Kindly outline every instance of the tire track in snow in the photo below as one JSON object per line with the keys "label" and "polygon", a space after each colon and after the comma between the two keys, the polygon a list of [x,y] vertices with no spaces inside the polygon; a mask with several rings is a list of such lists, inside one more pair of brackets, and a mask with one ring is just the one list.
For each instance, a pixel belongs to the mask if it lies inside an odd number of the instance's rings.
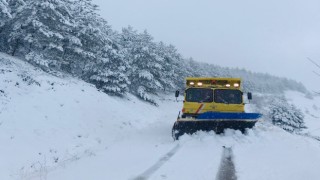
{"label": "tire track in snow", "polygon": [[149,177],[153,174],[164,164],[174,155],[175,155],[178,150],[180,149],[180,145],[178,143],[177,145],[163,156],[153,165],[146,170],[135,178],[132,180],[145,180],[149,179]]}
{"label": "tire track in snow", "polygon": [[223,146],[223,152],[220,167],[216,177],[216,180],[237,180],[237,178],[235,174],[235,166],[233,162],[233,155],[232,148],[227,148]]}

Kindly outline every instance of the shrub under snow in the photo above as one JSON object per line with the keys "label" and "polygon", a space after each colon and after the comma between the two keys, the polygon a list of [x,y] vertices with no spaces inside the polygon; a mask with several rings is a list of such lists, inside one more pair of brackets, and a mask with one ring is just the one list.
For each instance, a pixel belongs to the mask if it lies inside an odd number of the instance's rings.
{"label": "shrub under snow", "polygon": [[306,128],[304,124],[304,116],[302,112],[296,107],[292,104],[288,103],[285,98],[278,97],[280,98],[275,98],[269,107],[270,109],[269,116],[274,124],[282,128],[287,131],[291,132],[295,132],[300,131],[304,128]]}

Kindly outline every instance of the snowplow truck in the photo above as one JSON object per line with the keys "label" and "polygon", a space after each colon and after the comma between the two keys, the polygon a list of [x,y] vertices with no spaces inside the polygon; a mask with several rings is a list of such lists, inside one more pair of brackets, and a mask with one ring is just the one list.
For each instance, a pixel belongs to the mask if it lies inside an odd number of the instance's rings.
{"label": "snowplow truck", "polygon": [[[259,113],[246,113],[245,111],[244,94],[241,89],[241,78],[197,78],[191,77],[186,79],[186,88],[184,92],[184,97],[182,113],[180,116],[180,111],[172,130],[172,135],[175,140],[179,139],[180,136],[184,134],[192,134],[200,130],[205,131],[214,131],[218,134],[224,132],[224,130],[228,128],[238,130],[244,133],[246,128],[252,128],[261,116]],[[246,98],[250,101],[252,99],[252,95],[249,91]],[[178,97],[180,92],[176,90],[176,98]]]}

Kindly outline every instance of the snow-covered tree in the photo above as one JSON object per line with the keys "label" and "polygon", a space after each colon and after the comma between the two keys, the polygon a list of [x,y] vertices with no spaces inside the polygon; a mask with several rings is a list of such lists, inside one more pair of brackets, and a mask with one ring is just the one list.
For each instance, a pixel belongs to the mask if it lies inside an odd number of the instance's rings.
{"label": "snow-covered tree", "polygon": [[90,82],[94,84],[100,89],[109,94],[114,95],[120,96],[126,93],[128,90],[129,81],[126,72],[128,69],[128,65],[123,59],[124,56],[118,51],[117,51],[112,48],[105,47],[105,52],[104,56],[106,56],[99,59],[97,64],[91,69],[90,73],[89,82]]}
{"label": "snow-covered tree", "polygon": [[164,87],[159,80],[161,77],[161,73],[163,69],[161,62],[163,59],[157,55],[156,48],[156,43],[152,42],[153,38],[145,31],[142,33],[138,33],[131,27],[127,28],[123,28],[120,41],[123,48],[125,49],[126,55],[125,59],[128,61],[131,67],[129,70],[129,79],[131,83],[129,87],[131,92],[144,100],[148,101],[155,104],[155,102],[151,96],[157,94],[157,91],[164,89]]}
{"label": "snow-covered tree", "polygon": [[157,76],[154,78],[158,79],[159,82],[162,86],[162,90],[171,90],[175,88],[177,86],[174,84],[174,80],[176,75],[174,71],[174,69],[177,69],[173,66],[175,65],[174,62],[176,60],[173,53],[169,51],[174,51],[174,47],[165,45],[163,42],[159,42],[161,43],[155,43],[155,52],[157,60],[157,63],[161,66],[161,70],[158,74],[157,72],[158,78]]}
{"label": "snow-covered tree", "polygon": [[11,10],[11,13],[13,17],[24,8],[24,5],[26,5],[26,1],[33,1],[31,0],[7,0],[8,3]]}
{"label": "snow-covered tree", "polygon": [[292,104],[289,104],[285,98],[284,97],[280,97],[278,98],[274,98],[269,107],[270,111],[269,112],[269,116],[274,124],[282,128],[287,131],[292,132],[296,132],[301,131],[304,127],[305,129],[304,120],[304,116],[302,112]]}
{"label": "snow-covered tree", "polygon": [[74,20],[76,25],[73,29],[73,35],[79,39],[79,44],[70,45],[67,49],[69,53],[67,58],[70,66],[71,71],[75,74],[79,75],[84,79],[96,85],[100,89],[109,94],[116,95],[122,95],[127,92],[129,83],[126,72],[128,68],[128,63],[124,59],[124,53],[121,48],[118,41],[119,35],[113,31],[106,21],[97,13],[97,6],[93,4],[91,0],[76,0],[72,7]]}
{"label": "snow-covered tree", "polygon": [[98,7],[90,2],[92,0],[77,0],[73,1],[67,0],[21,0],[15,1],[11,0],[11,5],[15,10],[15,15],[4,28],[4,32],[2,32],[1,37],[5,37],[1,43],[1,50],[10,53],[11,55],[23,57],[28,61],[48,69],[54,68],[60,70],[79,76],[85,80],[95,84],[104,91],[113,94],[122,94],[127,91],[127,87],[129,83],[126,76],[127,64],[123,59],[124,55],[113,36],[115,34],[105,20],[100,17],[96,12]]}
{"label": "snow-covered tree", "polygon": [[[5,34],[8,39],[8,51],[10,54],[24,57],[31,62],[46,67],[55,68],[59,68],[63,62],[63,57],[65,53],[64,49],[65,43],[71,40],[77,39],[70,34],[73,24],[70,11],[70,0],[34,0],[32,1],[27,1],[22,10],[18,11],[5,28]],[[41,58],[32,58],[34,57],[43,57]]]}
{"label": "snow-covered tree", "polygon": [[9,20],[9,18],[13,17],[11,15],[11,11],[8,3],[7,0],[0,0],[0,29],[2,25],[3,26],[5,22]]}
{"label": "snow-covered tree", "polygon": [[172,45],[165,45],[164,43],[160,42],[159,44],[158,42],[158,47],[157,51],[159,55],[159,56],[163,58],[162,65],[163,69],[162,74],[162,76],[160,80],[161,84],[163,84],[165,90],[170,91],[176,90],[184,87],[185,82],[184,77],[188,76],[187,72],[187,68],[186,68],[188,64],[184,61],[183,57],[178,52],[176,48]]}
{"label": "snow-covered tree", "polygon": [[72,34],[75,38],[67,43],[65,47],[66,53],[64,58],[67,63],[64,64],[64,69],[80,76],[82,76],[88,72],[90,68],[94,67],[96,63],[102,62],[101,60],[105,46],[109,46],[111,43],[109,37],[112,32],[110,27],[105,20],[100,17],[97,13],[97,5],[92,4],[91,0],[75,0],[71,6],[72,10],[72,14],[73,20],[75,24],[72,28]]}

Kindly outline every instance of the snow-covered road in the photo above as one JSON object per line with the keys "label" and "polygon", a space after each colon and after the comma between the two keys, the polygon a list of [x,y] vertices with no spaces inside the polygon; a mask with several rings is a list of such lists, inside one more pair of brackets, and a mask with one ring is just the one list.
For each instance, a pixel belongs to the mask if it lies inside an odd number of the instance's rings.
{"label": "snow-covered road", "polygon": [[173,155],[175,155],[180,148],[181,146],[178,144],[168,152],[162,157],[153,165],[150,167],[145,171],[135,178],[133,179],[136,180],[142,180],[147,179],[151,176],[164,164],[168,162]]}
{"label": "snow-covered road", "polygon": [[233,152],[231,147],[223,147],[223,151],[222,158],[220,166],[218,173],[216,177],[216,180],[235,180],[237,179],[236,174],[235,166],[233,160]]}

